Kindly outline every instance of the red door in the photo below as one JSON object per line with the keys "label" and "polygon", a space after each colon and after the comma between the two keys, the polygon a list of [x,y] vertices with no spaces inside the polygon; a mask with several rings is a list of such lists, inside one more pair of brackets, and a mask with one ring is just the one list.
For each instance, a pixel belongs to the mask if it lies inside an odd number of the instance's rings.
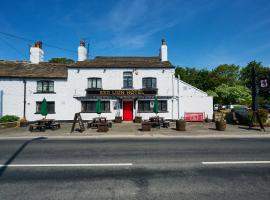
{"label": "red door", "polygon": [[131,101],[123,101],[123,120],[126,121],[132,121],[133,119],[133,102]]}

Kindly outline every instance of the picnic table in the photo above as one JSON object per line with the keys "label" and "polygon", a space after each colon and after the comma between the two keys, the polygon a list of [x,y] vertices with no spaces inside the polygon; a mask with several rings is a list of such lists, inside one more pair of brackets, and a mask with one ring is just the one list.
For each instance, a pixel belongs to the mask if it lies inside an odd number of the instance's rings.
{"label": "picnic table", "polygon": [[151,117],[149,118],[149,122],[151,125],[151,127],[156,128],[161,128],[159,127],[168,128],[170,124],[169,125],[169,121],[165,121],[164,118],[165,117],[154,116],[156,117]]}
{"label": "picnic table", "polygon": [[107,117],[96,117],[94,118],[90,121],[87,123],[87,128],[98,128],[99,124],[101,126],[105,124],[107,124],[110,129],[112,126],[112,122],[109,121],[105,118]]}
{"label": "picnic table", "polygon": [[60,128],[60,124],[55,122],[55,120],[53,119],[39,119],[41,120],[37,120],[34,124],[30,124],[29,127],[29,131],[45,131],[46,129],[50,129],[55,130]]}

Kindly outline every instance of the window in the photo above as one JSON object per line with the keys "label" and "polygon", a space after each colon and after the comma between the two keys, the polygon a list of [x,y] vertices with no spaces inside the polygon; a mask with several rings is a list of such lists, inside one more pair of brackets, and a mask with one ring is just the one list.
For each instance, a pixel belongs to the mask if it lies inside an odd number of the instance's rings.
{"label": "window", "polygon": [[53,93],[54,91],[54,82],[52,81],[37,81],[37,92],[40,93]]}
{"label": "window", "polygon": [[[98,101],[82,101],[82,112],[86,112],[95,113],[96,111],[96,102]],[[110,101],[101,101],[101,111],[102,113],[106,113],[110,112]]]}
{"label": "window", "polygon": [[[145,100],[139,100],[138,103],[138,112],[153,112],[154,102],[155,101]],[[159,100],[158,103],[159,108],[159,112],[167,112],[167,100]]]}
{"label": "window", "polygon": [[100,78],[88,78],[88,88],[92,88],[101,89],[102,87],[102,79]]}
{"label": "window", "polygon": [[[55,114],[55,102],[47,102],[48,115],[49,114]],[[41,105],[42,102],[36,102],[36,114],[39,114],[40,113]]]}
{"label": "window", "polygon": [[146,78],[141,79],[143,80],[142,86],[143,84],[143,88],[156,88],[157,86],[156,78],[148,77]]}
{"label": "window", "polygon": [[132,72],[124,72],[123,75],[123,88],[133,88],[133,77]]}

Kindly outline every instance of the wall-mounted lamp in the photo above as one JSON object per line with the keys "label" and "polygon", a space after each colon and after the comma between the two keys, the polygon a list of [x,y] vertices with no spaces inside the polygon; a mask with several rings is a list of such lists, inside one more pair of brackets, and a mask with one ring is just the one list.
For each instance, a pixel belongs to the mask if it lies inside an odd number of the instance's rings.
{"label": "wall-mounted lamp", "polygon": [[165,71],[165,69],[163,69],[162,72],[163,74]]}
{"label": "wall-mounted lamp", "polygon": [[80,69],[77,69],[77,73],[81,72],[80,71]]}
{"label": "wall-mounted lamp", "polygon": [[103,73],[107,72],[106,71],[106,69],[103,69]]}

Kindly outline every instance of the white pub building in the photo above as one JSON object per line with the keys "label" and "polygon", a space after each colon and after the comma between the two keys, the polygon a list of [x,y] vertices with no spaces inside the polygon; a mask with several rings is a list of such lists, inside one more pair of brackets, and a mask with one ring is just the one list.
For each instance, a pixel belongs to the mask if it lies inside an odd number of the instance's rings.
{"label": "white pub building", "polygon": [[78,48],[78,62],[71,64],[57,64],[44,62],[44,53],[41,42],[34,44],[30,50],[30,62],[8,61],[0,61],[0,116],[7,115],[16,115],[22,118],[24,117],[30,121],[38,120],[42,117],[39,113],[41,101],[46,97],[49,115],[46,117],[61,121],[73,120],[75,113],[80,112],[84,120],[89,120],[99,115],[95,113],[96,102],[99,97],[101,101],[102,115],[111,121],[117,116],[122,116],[124,121],[131,121],[137,116],[147,119],[155,114],[153,113],[154,99],[156,95],[159,102],[159,116],[172,120],[182,118],[191,119],[199,116],[206,118],[212,119],[213,109],[213,98],[202,91],[186,83],[175,77],[175,67],[168,61],[167,46],[163,39],[160,49],[160,55],[151,57],[112,57],[98,56],[91,60],[87,60],[87,50],[83,41]]}

